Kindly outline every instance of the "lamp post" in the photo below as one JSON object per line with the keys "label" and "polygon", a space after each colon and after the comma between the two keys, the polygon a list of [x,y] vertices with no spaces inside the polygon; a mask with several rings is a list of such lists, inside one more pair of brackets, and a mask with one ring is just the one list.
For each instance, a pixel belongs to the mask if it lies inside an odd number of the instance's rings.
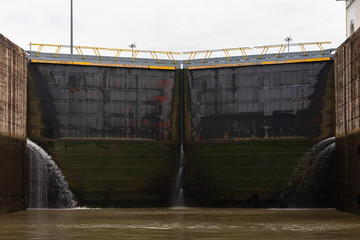
{"label": "lamp post", "polygon": [[135,42],[129,45],[129,46],[132,50],[132,58],[134,56],[133,49],[136,48]]}
{"label": "lamp post", "polygon": [[73,0],[71,0],[71,24],[70,29],[71,27],[70,38],[71,38],[70,41],[70,45],[71,55],[73,55]]}
{"label": "lamp post", "polygon": [[290,37],[292,36],[288,37],[284,40],[287,42],[288,46],[288,52],[289,54],[290,41],[294,40]]}

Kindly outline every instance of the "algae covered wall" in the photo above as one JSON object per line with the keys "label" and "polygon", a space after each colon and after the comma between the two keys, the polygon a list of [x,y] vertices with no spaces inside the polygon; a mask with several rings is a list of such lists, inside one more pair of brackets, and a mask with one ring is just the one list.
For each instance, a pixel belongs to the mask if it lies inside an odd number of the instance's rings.
{"label": "algae covered wall", "polygon": [[335,55],[335,70],[336,114],[336,135],[337,157],[337,208],[344,211],[360,214],[360,164],[359,160],[360,152],[360,30],[358,30],[345,41],[338,49]]}
{"label": "algae covered wall", "polygon": [[42,146],[52,155],[65,174],[76,197],[81,205],[107,207],[169,206],[173,195],[172,190],[174,179],[174,166],[177,153],[174,148],[177,144],[177,99],[174,95],[176,78],[174,70],[167,70],[82,66],[43,64],[29,64],[29,137]]}
{"label": "algae covered wall", "polygon": [[[189,205],[201,206],[279,207],[290,206],[284,195],[289,184],[294,179],[297,166],[314,144],[334,135],[334,92],[333,61],[322,62],[243,67],[194,70],[190,70],[187,76],[186,113],[187,192]],[[320,202],[311,206],[324,207],[334,207],[334,202]],[[334,190],[330,195],[335,195]],[[334,170],[335,165],[329,173]]]}
{"label": "algae covered wall", "polygon": [[25,159],[26,137],[26,94],[27,90],[26,85],[27,80],[26,75],[27,71],[26,54],[22,49],[0,34],[0,213],[3,213],[21,210],[25,208],[25,182],[24,178],[26,157]]}

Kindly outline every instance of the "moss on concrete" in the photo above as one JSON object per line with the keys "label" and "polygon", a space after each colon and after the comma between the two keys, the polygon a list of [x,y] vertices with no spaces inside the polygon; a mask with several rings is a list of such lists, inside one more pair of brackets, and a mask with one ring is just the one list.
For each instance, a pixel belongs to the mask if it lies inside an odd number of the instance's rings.
{"label": "moss on concrete", "polygon": [[63,139],[59,140],[50,140],[43,144],[54,158],[63,171],[80,205],[84,205],[94,207],[134,207],[157,206],[171,206],[172,191],[174,183],[174,161],[176,152],[172,143],[173,142],[141,141],[109,140],[86,140],[82,139],[70,140]]}
{"label": "moss on concrete", "polygon": [[318,141],[314,139],[297,139],[277,139],[230,141],[193,141],[187,148],[187,186],[188,204],[194,206],[221,206],[250,207],[269,207],[284,206],[285,203],[282,198],[281,191],[285,189],[292,179],[297,165],[304,154]]}

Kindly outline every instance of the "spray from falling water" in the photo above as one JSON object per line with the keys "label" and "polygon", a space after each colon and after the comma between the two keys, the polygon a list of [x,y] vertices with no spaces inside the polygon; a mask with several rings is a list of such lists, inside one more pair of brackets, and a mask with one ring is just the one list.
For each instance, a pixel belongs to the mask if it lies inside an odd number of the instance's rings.
{"label": "spray from falling water", "polygon": [[335,207],[335,194],[336,190],[335,188],[336,184],[335,179],[335,136],[322,141],[319,143],[314,145],[311,149],[300,161],[295,174],[295,178],[289,185],[289,203],[290,207]]}
{"label": "spray from falling water", "polygon": [[72,193],[69,188],[69,185],[57,164],[52,159],[42,148],[27,138],[28,171],[28,208],[74,208],[77,204]]}
{"label": "spray from falling water", "polygon": [[176,180],[176,186],[175,190],[176,200],[175,207],[184,207],[184,196],[183,192],[184,182],[184,170],[183,172],[185,161],[185,156],[183,146],[183,145],[180,146],[179,167],[179,168]]}

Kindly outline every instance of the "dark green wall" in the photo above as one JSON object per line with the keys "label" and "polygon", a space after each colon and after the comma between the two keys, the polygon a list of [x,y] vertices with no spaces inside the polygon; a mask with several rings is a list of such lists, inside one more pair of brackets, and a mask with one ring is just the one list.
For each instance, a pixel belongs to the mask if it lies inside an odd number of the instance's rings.
{"label": "dark green wall", "polygon": [[84,139],[68,140],[63,139],[61,140],[49,140],[43,144],[51,155],[55,156],[54,158],[61,168],[75,194],[80,206],[97,207],[118,207],[171,206],[173,193],[172,191],[174,183],[174,160],[176,157],[176,152],[174,146],[171,142],[111,140],[88,140]]}
{"label": "dark green wall", "polygon": [[187,157],[187,193],[190,197],[188,199],[190,205],[199,206],[226,207],[285,207],[289,204],[287,199],[283,196],[288,186],[295,177],[295,172],[296,168],[305,154],[319,140],[313,139],[278,139],[256,140],[247,140],[233,141],[229,140],[217,141],[194,141],[186,147]]}

